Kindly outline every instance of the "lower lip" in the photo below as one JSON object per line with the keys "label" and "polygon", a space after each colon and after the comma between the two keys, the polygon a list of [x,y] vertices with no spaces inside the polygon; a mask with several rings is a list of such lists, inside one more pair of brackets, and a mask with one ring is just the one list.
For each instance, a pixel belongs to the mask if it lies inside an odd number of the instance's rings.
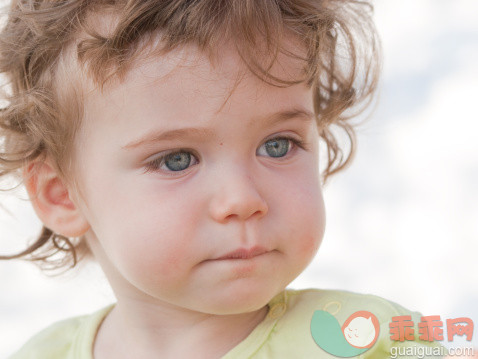
{"label": "lower lip", "polygon": [[228,258],[209,260],[206,262],[213,262],[216,266],[220,266],[216,269],[219,271],[234,279],[242,279],[249,278],[256,274],[261,262],[268,257],[271,252],[267,252],[248,258]]}
{"label": "lower lip", "polygon": [[246,258],[232,258],[210,259],[203,262],[208,263],[215,263],[219,265],[222,263],[229,265],[235,265],[242,266],[246,265],[250,266],[255,264],[256,261],[261,260],[264,258],[266,258],[268,254],[272,253],[274,251],[268,251],[252,257]]}

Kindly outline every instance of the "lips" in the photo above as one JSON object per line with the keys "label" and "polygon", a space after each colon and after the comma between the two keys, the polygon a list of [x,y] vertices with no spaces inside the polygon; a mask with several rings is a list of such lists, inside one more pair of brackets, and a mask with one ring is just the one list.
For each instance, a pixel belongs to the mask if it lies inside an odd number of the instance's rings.
{"label": "lips", "polygon": [[269,251],[263,247],[259,246],[253,246],[255,247],[247,248],[240,248],[228,253],[227,254],[216,259],[217,260],[242,259],[249,259],[258,256],[267,252]]}

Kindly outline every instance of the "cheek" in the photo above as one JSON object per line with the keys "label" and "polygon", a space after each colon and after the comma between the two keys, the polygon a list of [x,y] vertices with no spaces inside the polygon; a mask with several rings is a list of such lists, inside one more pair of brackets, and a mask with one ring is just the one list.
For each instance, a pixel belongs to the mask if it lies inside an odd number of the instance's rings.
{"label": "cheek", "polygon": [[[102,188],[101,193],[92,203],[91,208],[95,210],[91,214],[94,222],[92,228],[110,258],[124,275],[128,273],[133,276],[143,275],[154,272],[159,277],[176,277],[187,262],[192,260],[199,253],[190,239],[199,217],[194,211],[195,206],[191,206],[191,196],[176,196],[173,191],[161,191],[153,185],[136,186],[127,190],[120,183]],[[121,203],[112,204],[120,197]],[[116,195],[121,192],[121,196]]]}
{"label": "cheek", "polygon": [[136,202],[135,225],[140,236],[142,249],[147,252],[154,248],[163,255],[157,254],[162,261],[170,266],[188,259],[194,255],[194,251],[198,249],[194,240],[199,221],[201,220],[201,212],[193,193],[185,191],[181,192],[173,190],[165,191],[161,188],[155,189],[153,187],[151,191],[139,192],[133,198]]}
{"label": "cheek", "polygon": [[307,207],[303,206],[303,211],[297,213],[295,217],[296,223],[297,233],[294,237],[298,240],[295,242],[296,250],[301,257],[312,259],[320,245],[324,234],[325,226],[325,212],[322,199],[320,195],[318,202]]}
{"label": "cheek", "polygon": [[281,189],[280,203],[276,204],[282,208],[281,221],[287,224],[287,231],[289,239],[287,243],[289,250],[305,258],[312,258],[315,254],[319,247],[325,231],[325,209],[321,190],[318,178],[312,173],[301,178],[290,179],[294,185]]}

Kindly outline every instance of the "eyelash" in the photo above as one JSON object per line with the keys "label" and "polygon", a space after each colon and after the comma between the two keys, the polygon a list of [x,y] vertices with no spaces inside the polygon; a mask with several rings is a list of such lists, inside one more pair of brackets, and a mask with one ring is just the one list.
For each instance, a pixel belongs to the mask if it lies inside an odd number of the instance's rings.
{"label": "eyelash", "polygon": [[[165,159],[172,154],[184,152],[186,153],[190,153],[192,157],[196,158],[196,160],[199,164],[199,161],[192,151],[188,149],[181,148],[179,149],[170,151],[156,158],[145,165],[145,169],[144,173],[158,172],[159,171],[163,172],[160,168],[164,163]],[[276,140],[286,140],[290,141],[292,145],[286,155],[282,157],[277,157],[278,160],[288,156],[296,147],[306,150],[308,150],[307,144],[301,140],[290,136],[282,135],[281,136],[273,137],[266,140],[261,146],[269,141]],[[171,175],[183,173],[193,166],[189,166],[189,167],[183,170],[177,171],[163,171]]]}

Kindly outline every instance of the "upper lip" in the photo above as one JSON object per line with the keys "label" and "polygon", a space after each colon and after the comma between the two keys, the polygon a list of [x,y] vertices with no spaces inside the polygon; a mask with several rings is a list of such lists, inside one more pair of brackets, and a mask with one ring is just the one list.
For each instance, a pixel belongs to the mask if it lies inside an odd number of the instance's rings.
{"label": "upper lip", "polygon": [[226,254],[225,255],[218,258],[217,257],[218,260],[227,259],[248,259],[265,253],[269,251],[265,248],[260,246],[253,246],[255,247],[247,248],[239,248]]}

